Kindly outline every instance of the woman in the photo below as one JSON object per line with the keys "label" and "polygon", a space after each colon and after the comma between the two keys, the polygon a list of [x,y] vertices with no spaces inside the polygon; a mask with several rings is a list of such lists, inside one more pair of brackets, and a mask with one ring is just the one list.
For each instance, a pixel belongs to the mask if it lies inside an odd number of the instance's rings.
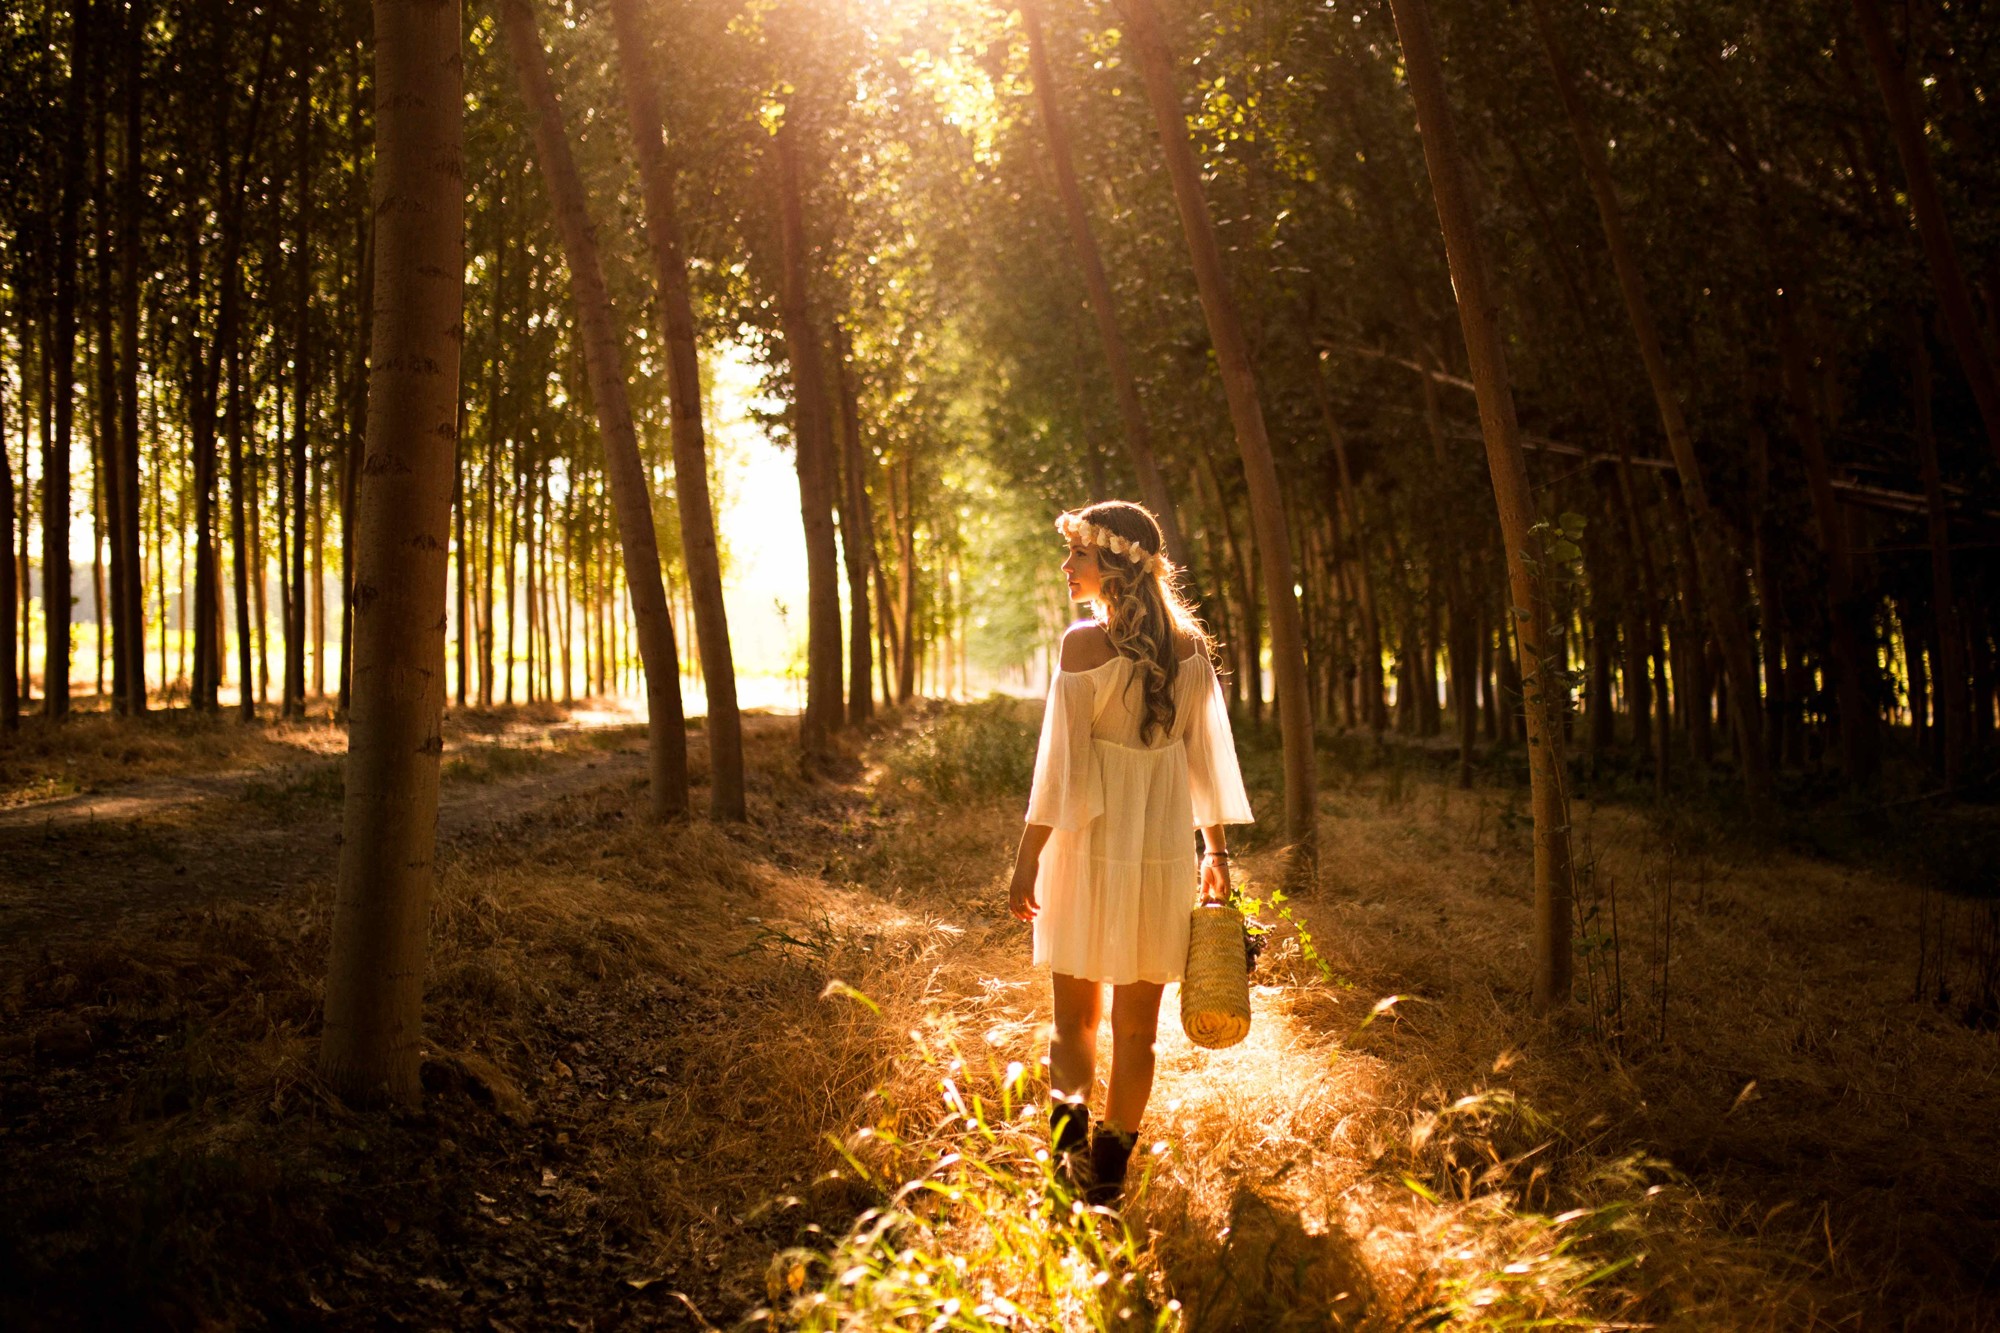
{"label": "woman", "polygon": [[[1223,825],[1252,821],[1208,637],[1179,592],[1156,519],[1140,505],[1111,500],[1061,515],[1056,525],[1070,547],[1062,566],[1072,602],[1091,602],[1097,614],[1066,631],[1043,722],[1025,829],[1009,889],[1012,913],[1034,924],[1034,962],[1052,969],[1054,1028],[1050,1046],[1051,1134],[1058,1167],[1072,1183],[1084,1180],[1084,1154],[1089,1158],[1087,1197],[1094,1203],[1116,1203],[1152,1085],[1158,1012],[1164,986],[1182,976],[1197,888],[1203,901],[1223,901],[1230,891]],[[1105,983],[1112,986],[1113,1049],[1104,1116],[1092,1135],[1088,1105],[1095,1076],[1097,1035]],[[1191,830],[1199,827],[1205,849],[1197,859]]]}

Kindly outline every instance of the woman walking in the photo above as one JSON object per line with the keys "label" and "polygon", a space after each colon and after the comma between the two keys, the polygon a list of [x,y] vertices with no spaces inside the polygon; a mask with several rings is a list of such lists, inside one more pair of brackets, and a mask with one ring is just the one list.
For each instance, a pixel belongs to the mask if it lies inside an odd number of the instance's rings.
{"label": "woman walking", "polygon": [[[1141,505],[1109,500],[1063,514],[1055,524],[1069,546],[1062,565],[1072,601],[1092,603],[1095,615],[1068,628],[1045,712],[1024,832],[1010,885],[1010,910],[1034,926],[1034,961],[1052,972],[1054,1028],[1049,1051],[1052,1143],[1058,1169],[1094,1203],[1116,1204],[1152,1086],[1158,1010],[1165,985],[1180,979],[1188,951],[1190,914],[1197,900],[1223,902],[1230,892],[1224,825],[1252,821],[1208,636],[1179,591],[1156,518]],[[1096,1070],[1096,1046],[1105,984],[1111,985],[1112,1053],[1104,1113],[1092,1134],[1089,1106]],[[1192,831],[1199,828],[1204,849],[1198,858]]]}

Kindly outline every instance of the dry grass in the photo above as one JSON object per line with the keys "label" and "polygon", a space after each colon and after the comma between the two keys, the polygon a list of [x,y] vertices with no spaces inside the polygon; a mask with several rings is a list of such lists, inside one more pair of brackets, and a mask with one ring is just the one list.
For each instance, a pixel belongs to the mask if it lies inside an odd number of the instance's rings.
{"label": "dry grass", "polygon": [[[1047,992],[1001,899],[1020,804],[1004,758],[1020,722],[997,710],[927,714],[872,741],[852,777],[806,782],[778,729],[754,736],[749,827],[648,826],[640,787],[578,788],[448,855],[434,913],[424,1115],[359,1117],[327,1099],[309,1070],[330,893],[185,915],[152,939],[117,935],[49,959],[0,987],[7,1028],[34,1035],[0,1048],[0,1269],[20,1276],[0,1308],[163,1323],[727,1324],[749,1313],[804,1327],[1182,1327],[1221,1329],[1575,1326],[1980,1328],[1993,1322],[1995,1038],[1909,997],[1916,924],[1909,890],[1891,876],[1692,833],[1631,808],[1580,809],[1593,903],[1618,891],[1623,1010],[1598,995],[1552,1023],[1525,1014],[1526,833],[1510,790],[1449,791],[1418,761],[1348,759],[1328,776],[1324,888],[1284,907],[1311,931],[1318,967],[1283,925],[1262,967],[1252,1038],[1227,1053],[1190,1048],[1166,1013],[1145,1185],[1119,1225],[1065,1208],[1037,1159]],[[1676,896],[1662,1038],[1656,1002],[1669,844]],[[1268,805],[1269,759],[1253,745],[1250,770]]]}

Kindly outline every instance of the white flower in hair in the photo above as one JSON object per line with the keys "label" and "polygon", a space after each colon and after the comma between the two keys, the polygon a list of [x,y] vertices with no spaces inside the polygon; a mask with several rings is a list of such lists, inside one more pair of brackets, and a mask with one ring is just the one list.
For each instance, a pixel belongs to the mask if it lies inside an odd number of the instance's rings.
{"label": "white flower in hair", "polygon": [[1160,556],[1146,550],[1142,545],[1076,515],[1066,513],[1058,518],[1055,525],[1066,539],[1085,545],[1106,549],[1137,564],[1142,573],[1155,573],[1160,567]]}

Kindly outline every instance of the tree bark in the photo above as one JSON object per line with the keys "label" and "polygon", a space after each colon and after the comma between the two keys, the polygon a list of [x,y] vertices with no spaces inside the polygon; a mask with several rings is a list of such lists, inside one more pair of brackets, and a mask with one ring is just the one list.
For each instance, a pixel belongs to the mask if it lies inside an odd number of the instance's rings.
{"label": "tree bark", "polygon": [[46,438],[43,479],[43,532],[45,640],[44,711],[48,717],[63,718],[69,710],[72,596],[69,559],[71,484],[70,462],[75,413],[75,358],[77,334],[79,212],[84,170],[84,84],[92,77],[91,43],[86,32],[95,20],[95,5],[82,6],[72,17],[70,72],[66,85],[62,123],[61,176],[57,218],[54,327],[49,352],[53,363],[54,433]]}
{"label": "tree bark", "polygon": [[121,168],[117,222],[121,255],[118,281],[119,401],[119,457],[110,475],[115,482],[112,503],[114,677],[121,709],[134,717],[147,711],[143,590],[140,567],[138,396],[139,363],[138,314],[141,266],[146,245],[140,227],[145,192],[142,102],[144,2],[129,5],[124,36],[126,58]]}
{"label": "tree bark", "polygon": [[433,871],[444,693],[445,589],[463,299],[462,67],[459,6],[449,0],[375,0],[377,145],[372,196],[379,245],[366,445],[357,515],[353,693],[340,862],[319,1069],[334,1091],[350,1101],[416,1102],[420,1095],[421,1005]]}
{"label": "tree bark", "polygon": [[1297,887],[1309,887],[1317,882],[1316,772],[1310,691],[1294,577],[1291,540],[1248,345],[1224,269],[1182,109],[1172,61],[1153,0],[1122,0],[1171,181],[1227,399],[1247,482],[1265,586],[1285,773],[1286,833],[1289,844],[1287,876]]}
{"label": "tree bark", "polygon": [[[225,346],[229,398],[225,425],[228,459],[232,532],[233,591],[238,642],[237,647],[240,698],[239,715],[243,722],[254,722],[256,699],[253,677],[251,620],[250,615],[250,543],[246,520],[244,448],[245,397],[242,379],[240,340],[233,339]],[[348,649],[343,645],[343,676]]]}
{"label": "tree bark", "polygon": [[1600,135],[1591,124],[1549,18],[1547,0],[1531,0],[1531,10],[1598,209],[1622,296],[1681,483],[1708,626],[1722,652],[1726,672],[1735,686],[1729,693],[1737,753],[1751,807],[1765,810],[1774,802],[1774,782],[1762,740],[1756,668],[1739,561],[1733,559],[1730,537],[1712,505],[1675,383],[1664,354],[1639,268],[1628,238]]}
{"label": "tree bark", "polygon": [[846,570],[849,599],[848,721],[857,726],[869,721],[873,713],[871,623],[869,599],[870,572],[874,562],[874,531],[867,486],[869,452],[862,442],[858,394],[851,341],[844,326],[835,321],[835,358],[842,457],[839,519],[842,552]]}
{"label": "tree bark", "polygon": [[801,748],[810,760],[830,753],[830,738],[842,725],[841,648],[833,513],[834,478],[831,416],[824,378],[824,354],[810,301],[807,246],[795,130],[788,119],[774,133],[779,194],[782,259],[781,312],[786,350],[794,385],[793,424],[808,577],[808,669],[806,702],[801,722]]}
{"label": "tree bark", "polygon": [[664,152],[663,125],[636,0],[615,0],[611,6],[623,86],[645,200],[645,218],[659,285],[659,314],[666,343],[672,442],[683,549],[705,692],[711,780],[710,809],[714,819],[740,820],[746,817],[740,711],[721,575],[714,515],[708,487],[705,426],[690,281],[673,178]]}
{"label": "tree bark", "polygon": [[15,510],[15,486],[12,463],[5,444],[5,392],[7,377],[0,373],[0,731],[13,732],[18,730],[21,704],[17,658],[17,624],[15,612],[19,597],[18,570],[14,554]]}
{"label": "tree bark", "polygon": [[1366,722],[1377,744],[1382,743],[1388,720],[1381,659],[1381,634],[1369,557],[1368,526],[1350,468],[1345,436],[1333,414],[1330,397],[1316,369],[1314,376],[1314,389],[1334,453],[1339,490],[1338,495],[1345,525],[1354,537],[1357,605],[1361,632],[1361,657],[1358,674]]}
{"label": "tree bark", "polygon": [[650,492],[627,394],[621,340],[602,272],[582,181],[574,163],[533,13],[526,0],[502,0],[501,18],[534,127],[538,163],[550,194],[568,265],[588,376],[601,433],[646,683],[653,814],[662,821],[686,812],[688,799],[685,725],[674,636],[661,573]]}
{"label": "tree bark", "polygon": [[288,598],[286,602],[285,649],[282,713],[284,717],[302,717],[305,711],[307,486],[310,420],[316,365],[312,320],[313,271],[312,256],[312,226],[315,203],[313,150],[317,124],[312,102],[311,48],[308,11],[302,8],[299,22],[301,30],[298,145],[299,219],[296,262],[296,328],[292,350],[294,364],[293,435],[288,453],[290,513],[279,518],[290,523]]}
{"label": "tree bark", "polygon": [[1142,499],[1160,520],[1169,558],[1183,569],[1191,568],[1191,552],[1183,535],[1176,506],[1154,452],[1150,428],[1117,315],[1110,286],[1091,227],[1075,171],[1067,127],[1057,96],[1042,30],[1039,0],[1023,0],[1021,11],[1029,46],[1031,73],[1065,217],[1099,335],[1121,415],[1126,452],[1136,474]]}
{"label": "tree bark", "polygon": [[1857,23],[1881,92],[1907,182],[1909,198],[1945,325],[1983,421],[1991,452],[2000,461],[2000,378],[1981,333],[1964,273],[1957,257],[1921,119],[1911,93],[1904,60],[1895,47],[1878,0],[1853,0]]}
{"label": "tree bark", "polygon": [[1853,563],[1837,495],[1832,486],[1830,464],[1810,380],[1810,361],[1795,311],[1796,298],[1787,284],[1780,284],[1773,298],[1782,381],[1792,413],[1804,461],[1816,527],[1827,570],[1826,595],[1832,639],[1828,663],[1835,693],[1844,772],[1851,783],[1866,784],[1874,779],[1880,760],[1879,720],[1869,694],[1874,662],[1864,637],[1856,596]]}
{"label": "tree bark", "polygon": [[915,627],[916,597],[915,502],[913,492],[913,465],[906,450],[899,461],[901,513],[892,505],[892,515],[897,521],[896,544],[898,553],[897,628],[897,703],[908,704],[915,695],[917,640]]}
{"label": "tree bark", "polygon": [[[1913,312],[1908,316],[1914,434],[1925,498],[1933,593],[1930,619],[1938,645],[1934,674],[1941,768],[1947,786],[1954,787],[1963,779],[1967,754],[1968,673],[1963,632],[1958,612],[1950,550],[1949,520],[1943,491],[1932,407],[1931,361],[1928,341],[1921,321]],[[1906,648],[1914,660],[1922,651],[1917,641],[1909,641]]]}
{"label": "tree bark", "polygon": [[1522,450],[1496,304],[1491,297],[1467,183],[1425,0],[1390,0],[1415,101],[1422,140],[1455,289],[1507,557],[1512,616],[1517,639],[1528,735],[1535,849],[1534,957],[1533,1004],[1541,1011],[1568,1001],[1571,981],[1571,885],[1570,840],[1559,750],[1560,734],[1545,657],[1549,647],[1549,604],[1540,573],[1541,561],[1531,529],[1536,518]]}

